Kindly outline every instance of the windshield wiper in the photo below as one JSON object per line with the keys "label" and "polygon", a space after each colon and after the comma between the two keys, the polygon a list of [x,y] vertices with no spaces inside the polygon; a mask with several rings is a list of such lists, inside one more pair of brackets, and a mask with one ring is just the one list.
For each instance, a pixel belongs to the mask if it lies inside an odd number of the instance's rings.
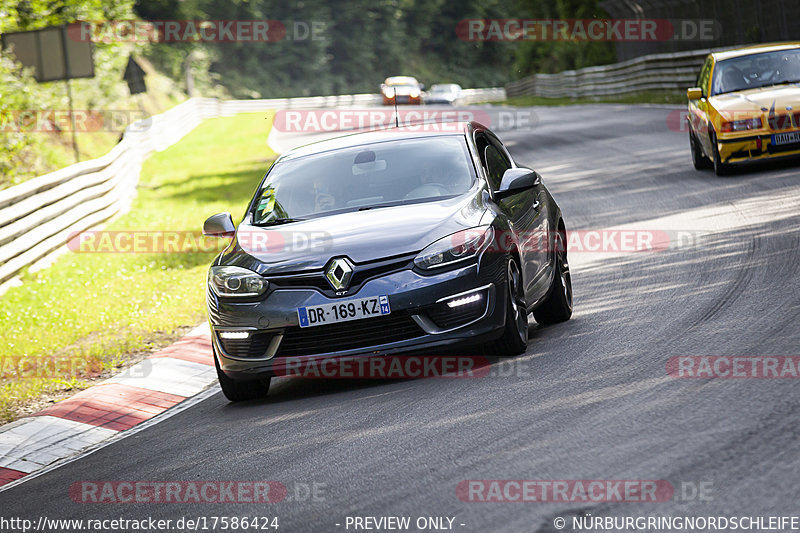
{"label": "windshield wiper", "polygon": [[358,208],[358,211],[364,211],[379,208],[389,207],[389,205],[373,205],[363,206]]}
{"label": "windshield wiper", "polygon": [[800,80],[783,80],[770,84],[770,86],[773,86],[789,84],[795,84],[800,83]]}
{"label": "windshield wiper", "polygon": [[252,224],[255,226],[261,227],[265,227],[285,224],[302,221],[307,219],[299,218],[278,218],[260,223]]}

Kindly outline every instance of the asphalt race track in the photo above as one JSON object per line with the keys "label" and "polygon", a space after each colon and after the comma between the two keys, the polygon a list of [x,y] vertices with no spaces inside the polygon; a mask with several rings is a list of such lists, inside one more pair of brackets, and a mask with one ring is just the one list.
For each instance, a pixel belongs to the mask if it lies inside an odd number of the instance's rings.
{"label": "asphalt race track", "polygon": [[[723,178],[692,169],[687,136],[667,120],[672,107],[593,106],[535,108],[536,126],[498,132],[519,163],[537,169],[560,204],[569,230],[625,229],[662,232],[671,239],[656,251],[570,251],[576,310],[570,322],[548,327],[532,326],[526,355],[493,363],[493,375],[484,378],[396,380],[275,380],[266,400],[232,405],[217,391],[191,407],[92,454],[0,493],[3,516],[66,518],[171,518],[209,516],[278,516],[281,532],[344,531],[347,516],[452,517],[455,531],[556,531],[553,519],[589,513],[594,516],[772,516],[796,514],[800,485],[800,382],[796,379],[678,379],[667,374],[668,360],[681,356],[800,356],[800,163],[759,165]],[[70,500],[69,486],[83,480],[167,481],[228,480],[276,480],[289,488],[289,498],[277,504],[82,504]],[[666,480],[675,491],[663,502],[472,502],[460,500],[455,489],[463,480]],[[316,499],[305,490],[317,483]]]}

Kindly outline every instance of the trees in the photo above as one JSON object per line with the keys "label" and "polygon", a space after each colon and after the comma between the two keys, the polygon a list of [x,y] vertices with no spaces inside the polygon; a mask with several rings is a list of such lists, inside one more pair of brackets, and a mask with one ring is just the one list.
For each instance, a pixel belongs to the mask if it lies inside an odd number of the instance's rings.
{"label": "trees", "polygon": [[[375,91],[384,77],[400,74],[412,75],[427,84],[450,81],[466,86],[496,86],[535,72],[551,72],[614,61],[613,43],[583,42],[545,42],[537,40],[513,42],[466,41],[457,37],[456,26],[465,19],[548,18],[582,18],[607,17],[595,0],[345,0],[303,0],[291,3],[279,0],[113,0],[21,0],[15,4],[0,8],[0,32],[26,30],[81,20],[101,21],[140,18],[146,20],[273,20],[283,24],[287,31],[286,37],[276,42],[175,42],[137,43],[136,49],[144,52],[160,69],[176,80],[183,80],[187,64],[191,66],[201,94],[229,94],[234,97],[278,97]],[[116,64],[119,43],[97,44],[97,64]]]}
{"label": "trees", "polygon": [[[457,21],[467,18],[512,16],[513,9],[500,0],[455,2],[444,0],[378,0],[374,1],[310,0],[290,4],[276,0],[252,0],[245,2],[210,0],[189,0],[179,3],[171,3],[164,0],[137,0],[136,13],[145,19],[278,20],[287,28],[287,37],[277,42],[259,43],[240,42],[199,44],[213,58],[210,67],[219,83],[237,97],[257,96],[276,97],[366,92],[374,92],[386,76],[402,74],[415,76],[428,84],[441,81],[454,81],[466,86],[501,85],[510,78],[514,43],[470,43],[458,39],[455,32]],[[151,46],[151,57],[162,62],[167,70],[173,72],[176,61],[167,59],[168,54],[176,55],[181,48],[170,42]],[[312,26],[320,31],[302,36],[303,28]]]}
{"label": "trees", "polygon": [[[514,71],[520,77],[539,72],[546,72],[550,73],[596,65],[611,63],[615,60],[614,43],[593,41],[574,42],[566,41],[521,41],[515,51]],[[596,0],[518,0],[518,5],[522,17],[536,19],[606,19],[610,17],[599,6]]]}

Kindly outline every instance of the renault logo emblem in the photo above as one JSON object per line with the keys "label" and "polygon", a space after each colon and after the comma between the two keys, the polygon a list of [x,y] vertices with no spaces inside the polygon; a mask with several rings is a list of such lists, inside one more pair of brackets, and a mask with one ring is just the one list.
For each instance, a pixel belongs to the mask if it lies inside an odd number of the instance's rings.
{"label": "renault logo emblem", "polygon": [[348,288],[353,272],[353,264],[346,258],[335,258],[330,261],[325,271],[325,275],[332,288],[337,291]]}

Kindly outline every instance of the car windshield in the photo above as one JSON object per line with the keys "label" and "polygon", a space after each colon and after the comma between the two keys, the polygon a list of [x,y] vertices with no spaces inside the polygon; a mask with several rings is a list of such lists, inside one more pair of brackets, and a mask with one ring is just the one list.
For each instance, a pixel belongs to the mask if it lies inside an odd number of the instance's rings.
{"label": "car windshield", "polygon": [[800,49],[778,51],[761,53],[723,60],[717,63],[714,72],[711,95],[715,95],[744,90],[788,83],[800,82]]}
{"label": "car windshield", "polygon": [[463,194],[471,188],[475,177],[465,140],[462,136],[434,136],[409,140],[395,140],[369,144],[280,161],[270,169],[257,195],[252,212],[252,223],[259,225],[277,224],[342,212],[421,202]]}
{"label": "car windshield", "polygon": [[452,85],[434,85],[431,89],[432,92],[439,93],[455,92],[456,90],[456,86]]}
{"label": "car windshield", "polygon": [[389,78],[385,81],[385,85],[392,86],[401,87],[399,86],[415,87],[419,84],[415,79],[411,78]]}

